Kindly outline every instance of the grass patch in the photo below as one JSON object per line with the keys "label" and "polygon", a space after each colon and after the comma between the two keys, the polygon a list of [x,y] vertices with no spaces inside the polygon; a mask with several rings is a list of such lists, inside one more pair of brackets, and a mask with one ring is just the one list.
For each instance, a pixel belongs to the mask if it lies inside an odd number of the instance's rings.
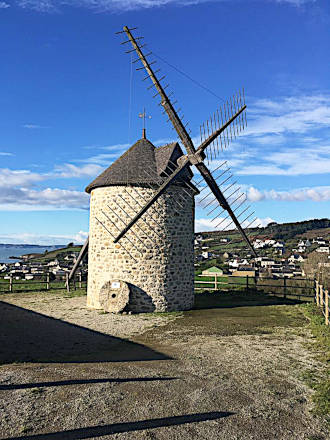
{"label": "grass patch", "polygon": [[325,320],[321,311],[315,304],[306,304],[300,307],[303,313],[309,321],[309,327],[314,338],[314,342],[312,346],[314,352],[316,352],[317,358],[324,365],[324,369],[321,371],[310,370],[303,373],[302,378],[307,385],[312,388],[315,392],[312,398],[315,406],[314,410],[315,414],[325,416],[329,424],[330,422],[330,369],[329,365],[330,357],[330,326],[325,326]]}
{"label": "grass patch", "polygon": [[218,291],[212,292],[195,293],[195,304],[194,309],[221,308],[247,306],[279,305],[292,305],[300,302],[293,299],[283,298],[268,295],[251,289],[248,293],[246,290],[241,291],[233,290],[235,291],[223,292]]}
{"label": "grass patch", "polygon": [[[82,288],[78,288],[69,292],[64,288],[60,289],[54,290],[32,290],[17,292],[8,293],[8,292],[2,294],[10,296],[9,295],[14,297],[31,298],[31,299],[35,297],[40,296],[44,299],[50,299],[55,296],[59,296],[65,298],[69,298],[85,296],[87,295],[86,289]],[[1,298],[1,291],[0,296]]]}

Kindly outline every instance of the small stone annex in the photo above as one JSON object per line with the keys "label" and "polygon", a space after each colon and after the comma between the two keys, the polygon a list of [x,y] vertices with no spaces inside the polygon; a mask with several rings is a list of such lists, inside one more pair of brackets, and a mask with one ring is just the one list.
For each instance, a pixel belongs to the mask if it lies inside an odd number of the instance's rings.
{"label": "small stone annex", "polygon": [[[113,238],[155,193],[159,186],[170,172],[171,167],[184,155],[177,142],[156,148],[147,138],[141,138],[115,162],[86,187],[86,191],[91,194],[90,205],[90,227],[88,265],[89,265],[87,303],[88,307],[114,312],[130,311],[136,313],[142,312],[186,310],[193,306],[194,298],[194,248],[194,196],[199,192],[190,182],[192,175],[191,169],[186,169],[157,200],[127,234],[117,243],[113,243]],[[189,188],[184,182],[189,182]]]}

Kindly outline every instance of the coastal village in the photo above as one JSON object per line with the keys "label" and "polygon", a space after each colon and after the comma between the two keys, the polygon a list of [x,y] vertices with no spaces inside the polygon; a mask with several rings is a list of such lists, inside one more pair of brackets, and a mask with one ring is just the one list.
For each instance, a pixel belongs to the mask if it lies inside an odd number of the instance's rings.
{"label": "coastal village", "polygon": [[[234,240],[231,235],[214,238],[210,237],[210,233],[195,233],[194,247],[195,261],[195,273],[207,275],[215,272],[219,275],[242,277],[289,278],[303,278],[307,275],[304,268],[304,264],[311,253],[323,254],[329,260],[326,264],[330,266],[330,240],[325,236],[318,236],[312,239],[298,238],[290,242],[290,246],[284,241],[267,238],[258,238],[253,241],[253,246],[257,251],[259,257],[254,257],[247,252],[246,248],[240,249],[234,244]],[[19,256],[20,261],[16,261],[12,263],[0,263],[0,275],[2,279],[7,280],[11,279],[25,281],[38,280],[48,275],[51,280],[65,280],[76,261],[80,250],[80,246],[75,246],[71,243],[65,248],[43,254],[28,254]],[[86,278],[88,270],[88,263],[86,258],[80,266],[78,275]]]}
{"label": "coastal village", "polygon": [[[4,280],[12,278],[16,280],[25,280],[27,281],[43,279],[48,273],[50,280],[57,279],[65,279],[67,273],[69,273],[79,254],[79,246],[76,246],[77,251],[72,251],[73,246],[69,245],[67,248],[59,249],[55,251],[43,254],[28,254],[19,256],[20,261],[16,261],[12,263],[6,263],[0,264],[0,272]],[[87,273],[87,264],[83,263],[81,267],[80,273],[85,274]],[[55,253],[55,257],[51,256]]]}
{"label": "coastal village", "polygon": [[[277,278],[305,277],[304,263],[312,252],[322,253],[329,256],[329,264],[330,262],[330,241],[322,237],[317,237],[312,240],[297,239],[293,248],[288,249],[285,242],[272,239],[256,239],[253,243],[253,247],[258,251],[258,257],[254,257],[248,253],[244,256],[237,251],[229,252],[230,251],[221,252],[221,245],[219,250],[211,250],[210,238],[205,239],[202,234],[198,234],[195,240],[195,269],[203,268],[208,261],[218,263],[219,275],[225,274],[242,277],[250,276]],[[230,238],[221,238],[221,244],[230,244]]]}

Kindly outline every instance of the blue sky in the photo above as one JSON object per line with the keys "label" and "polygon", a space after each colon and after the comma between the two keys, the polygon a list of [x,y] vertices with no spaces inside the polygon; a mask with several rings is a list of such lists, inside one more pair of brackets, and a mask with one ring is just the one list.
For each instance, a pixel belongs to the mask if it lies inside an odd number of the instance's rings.
{"label": "blue sky", "polygon": [[[130,55],[125,54],[120,38],[114,34],[125,25],[138,26],[138,33],[144,36],[150,50],[161,58],[155,58],[171,86],[190,125],[193,137],[198,136],[199,126],[223,103],[220,99],[195,84],[162,61],[166,61],[189,75],[212,91],[217,96],[225,99],[244,86],[248,105],[248,127],[224,154],[262,223],[272,220],[280,222],[329,217],[330,209],[330,6],[328,1],[314,0],[83,0],[0,0],[0,17],[2,33],[0,52],[2,62],[0,74],[1,84],[0,104],[2,109],[0,151],[0,242],[17,243],[65,243],[72,240],[80,242],[88,235],[88,195],[84,193],[85,186],[141,136],[141,121],[137,116],[144,106],[152,117],[147,126],[148,137],[156,146],[177,139],[142,80],[143,73],[134,71],[131,77]],[[200,230],[212,229],[213,225],[203,209],[197,208],[196,227]]]}

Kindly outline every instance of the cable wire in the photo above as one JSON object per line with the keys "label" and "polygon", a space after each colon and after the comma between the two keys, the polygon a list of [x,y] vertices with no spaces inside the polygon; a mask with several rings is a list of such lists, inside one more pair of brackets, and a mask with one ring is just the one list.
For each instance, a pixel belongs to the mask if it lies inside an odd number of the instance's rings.
{"label": "cable wire", "polygon": [[158,55],[153,51],[152,54],[159,59],[179,73],[184,76],[191,81],[218,99],[219,99],[224,102],[226,101],[221,97],[219,96],[211,90],[196,80],[191,77],[187,74],[178,68],[168,62],[164,59]]}

